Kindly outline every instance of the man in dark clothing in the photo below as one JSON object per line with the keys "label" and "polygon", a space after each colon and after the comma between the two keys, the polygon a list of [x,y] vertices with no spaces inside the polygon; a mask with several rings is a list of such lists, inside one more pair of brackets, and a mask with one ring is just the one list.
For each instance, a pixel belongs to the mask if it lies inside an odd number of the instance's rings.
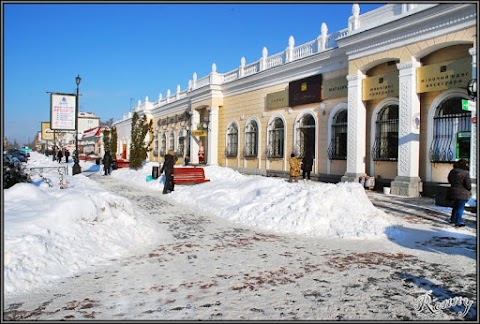
{"label": "man in dark clothing", "polygon": [[104,175],[106,176],[111,174],[112,157],[111,156],[109,151],[106,151],[103,158],[104,172],[105,172]]}
{"label": "man in dark clothing", "polygon": [[465,205],[470,197],[470,192],[472,188],[471,179],[469,173],[468,163],[465,159],[461,159],[453,164],[453,168],[448,175],[448,181],[451,186],[449,189],[449,199],[453,201],[453,206],[451,216],[450,223],[455,225],[457,227],[465,226],[462,219]]}
{"label": "man in dark clothing", "polygon": [[61,163],[61,160],[63,156],[62,150],[60,148],[57,154],[57,159],[58,163]]}
{"label": "man in dark clothing", "polygon": [[309,180],[310,180],[310,174],[312,170],[313,164],[313,159],[312,154],[310,150],[307,150],[302,161],[302,167],[301,167],[303,172],[302,175],[304,181]]}
{"label": "man in dark clothing", "polygon": [[66,163],[68,163],[69,157],[70,153],[69,155],[69,151],[67,148],[65,151],[65,157]]}
{"label": "man in dark clothing", "polygon": [[174,191],[174,185],[173,172],[174,166],[176,162],[175,153],[173,150],[169,150],[167,154],[165,155],[164,162],[160,171],[161,175],[164,171],[165,173],[165,182],[163,190],[163,194],[166,194],[172,191]]}

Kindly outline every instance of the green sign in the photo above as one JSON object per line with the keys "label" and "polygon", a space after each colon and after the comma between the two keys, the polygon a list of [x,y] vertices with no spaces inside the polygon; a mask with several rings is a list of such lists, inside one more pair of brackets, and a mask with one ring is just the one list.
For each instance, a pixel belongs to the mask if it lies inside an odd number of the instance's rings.
{"label": "green sign", "polygon": [[474,101],[463,99],[462,100],[462,110],[471,111],[473,112],[476,111],[476,102]]}

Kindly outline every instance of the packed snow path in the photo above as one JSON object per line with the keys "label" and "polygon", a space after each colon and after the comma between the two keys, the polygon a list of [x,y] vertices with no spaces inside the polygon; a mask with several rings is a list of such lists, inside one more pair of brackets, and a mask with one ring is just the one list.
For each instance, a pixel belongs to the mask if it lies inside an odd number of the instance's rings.
{"label": "packed snow path", "polygon": [[[98,266],[43,290],[4,299],[4,320],[258,320],[444,320],[476,318],[476,237],[462,240],[434,233],[429,241],[414,241],[407,247],[385,240],[334,240],[268,233],[245,227],[180,206],[159,192],[133,186],[111,177],[96,175],[90,176],[111,192],[127,198],[141,211],[158,222],[159,233],[167,232],[169,236],[160,238],[160,243],[133,257],[115,260],[107,266]],[[463,305],[452,306],[433,312],[426,307],[417,310],[419,299],[431,290],[433,299],[439,302],[460,295],[474,302],[465,318],[458,314],[467,308]]]}

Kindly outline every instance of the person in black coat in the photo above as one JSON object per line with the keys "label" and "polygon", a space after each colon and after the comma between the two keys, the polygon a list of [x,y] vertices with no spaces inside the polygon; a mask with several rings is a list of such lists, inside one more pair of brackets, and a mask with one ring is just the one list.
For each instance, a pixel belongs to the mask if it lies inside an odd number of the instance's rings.
{"label": "person in black coat", "polygon": [[451,186],[449,189],[449,199],[453,201],[453,205],[450,222],[451,224],[455,224],[456,227],[465,226],[462,219],[465,206],[466,203],[470,197],[470,193],[472,188],[471,179],[469,173],[468,163],[465,159],[461,159],[453,164],[453,168],[448,175],[448,181]]}
{"label": "person in black coat", "polygon": [[65,159],[67,164],[69,160],[69,154],[70,156],[69,151],[67,148],[65,151]]}
{"label": "person in black coat", "polygon": [[173,172],[174,166],[176,162],[175,152],[173,150],[169,150],[167,154],[166,154],[164,158],[164,162],[160,171],[161,175],[164,171],[165,173],[165,182],[163,190],[163,194],[166,194],[172,191],[174,191],[174,185]]}
{"label": "person in black coat", "polygon": [[305,180],[307,178],[309,181],[310,179],[310,174],[312,170],[313,164],[313,159],[312,154],[310,150],[307,150],[305,153],[304,157],[302,160],[302,167],[301,167],[303,171],[302,174],[303,179]]}
{"label": "person in black coat", "polygon": [[112,156],[111,156],[109,151],[106,151],[103,158],[104,172],[105,172],[104,175],[106,176],[111,174],[111,170],[112,162],[113,161]]}
{"label": "person in black coat", "polygon": [[60,148],[57,154],[57,159],[58,163],[61,163],[61,159],[63,158],[63,154],[61,149]]}

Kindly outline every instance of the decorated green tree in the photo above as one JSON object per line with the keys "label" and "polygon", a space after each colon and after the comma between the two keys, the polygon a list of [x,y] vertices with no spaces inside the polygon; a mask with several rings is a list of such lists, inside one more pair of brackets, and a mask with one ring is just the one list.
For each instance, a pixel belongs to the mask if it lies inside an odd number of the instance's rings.
{"label": "decorated green tree", "polygon": [[107,151],[111,151],[111,136],[110,138],[111,133],[109,128],[107,127],[105,127],[103,131],[103,136],[104,148],[105,152]]}
{"label": "decorated green tree", "polygon": [[145,114],[141,119],[136,111],[133,113],[132,120],[131,133],[130,156],[130,167],[136,170],[141,167],[142,164],[145,160],[148,152],[153,141],[153,137],[152,136],[147,144],[145,141],[146,135],[152,132],[153,126],[152,119],[149,123]]}
{"label": "decorated green tree", "polygon": [[112,153],[112,157],[115,159],[116,159],[117,145],[117,139],[118,139],[116,127],[114,125],[111,130],[111,134],[110,147]]}

